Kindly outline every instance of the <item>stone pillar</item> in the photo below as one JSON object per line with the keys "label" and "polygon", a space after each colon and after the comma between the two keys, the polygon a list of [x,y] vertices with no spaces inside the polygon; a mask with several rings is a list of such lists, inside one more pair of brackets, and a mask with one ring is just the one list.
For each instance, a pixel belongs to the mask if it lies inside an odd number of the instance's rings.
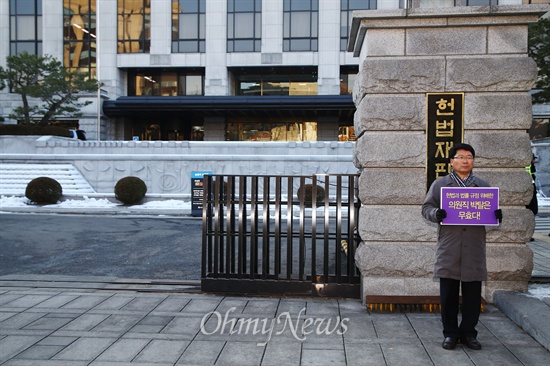
{"label": "stone pillar", "polygon": [[317,141],[338,141],[339,125],[339,121],[338,117],[317,117]]}
{"label": "stone pillar", "polygon": [[204,117],[204,141],[225,141],[225,136],[226,124],[225,117]]}
{"label": "stone pillar", "polygon": [[361,201],[359,233],[363,241],[357,249],[356,263],[362,274],[362,299],[372,296],[439,296],[438,283],[432,279],[437,226],[422,219],[421,210],[427,187],[426,164],[426,93],[451,92],[464,93],[464,142],[472,145],[476,150],[475,174],[500,188],[500,204],[504,214],[504,221],[498,229],[489,229],[487,239],[488,280],[483,289],[483,297],[490,303],[495,289],[526,291],[532,268],[532,252],[526,245],[534,230],[534,216],[525,207],[531,196],[531,180],[523,168],[530,163],[531,153],[528,131],[531,124],[531,99],[527,92],[533,87],[537,74],[537,65],[527,55],[527,27],[550,9],[545,5],[513,6],[430,8],[355,12],[349,50],[361,57],[360,72],[354,90],[354,99],[357,109],[355,116],[355,130],[358,137],[354,154],[354,163],[360,169],[359,196]]}

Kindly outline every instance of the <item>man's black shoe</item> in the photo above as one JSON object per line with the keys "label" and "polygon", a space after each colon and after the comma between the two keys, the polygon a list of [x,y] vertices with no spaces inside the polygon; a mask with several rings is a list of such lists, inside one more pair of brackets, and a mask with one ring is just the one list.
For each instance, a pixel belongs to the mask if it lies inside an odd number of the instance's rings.
{"label": "man's black shoe", "polygon": [[467,347],[474,350],[480,350],[482,347],[480,343],[478,342],[476,338],[472,337],[462,337],[460,340],[462,344],[463,344]]}
{"label": "man's black shoe", "polygon": [[446,337],[442,343],[442,347],[447,350],[451,350],[455,348],[457,344],[458,341],[457,338],[450,337]]}

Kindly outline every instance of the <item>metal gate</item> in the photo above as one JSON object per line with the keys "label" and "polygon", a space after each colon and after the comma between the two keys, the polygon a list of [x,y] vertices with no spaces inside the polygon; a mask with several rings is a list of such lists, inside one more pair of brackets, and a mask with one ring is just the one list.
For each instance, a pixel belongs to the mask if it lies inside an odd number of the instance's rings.
{"label": "metal gate", "polygon": [[292,176],[267,176],[205,175],[202,218],[203,224],[201,287],[204,292],[353,297],[360,298],[360,275],[353,261],[358,240],[356,229],[359,203],[355,198],[357,175],[332,175]]}

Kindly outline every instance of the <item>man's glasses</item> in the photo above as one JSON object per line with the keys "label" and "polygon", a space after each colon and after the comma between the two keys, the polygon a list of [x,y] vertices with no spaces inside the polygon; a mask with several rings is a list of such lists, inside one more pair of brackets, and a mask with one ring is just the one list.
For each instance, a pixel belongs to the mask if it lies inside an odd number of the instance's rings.
{"label": "man's glasses", "polygon": [[456,156],[452,159],[458,160],[462,160],[471,161],[475,159],[471,156]]}

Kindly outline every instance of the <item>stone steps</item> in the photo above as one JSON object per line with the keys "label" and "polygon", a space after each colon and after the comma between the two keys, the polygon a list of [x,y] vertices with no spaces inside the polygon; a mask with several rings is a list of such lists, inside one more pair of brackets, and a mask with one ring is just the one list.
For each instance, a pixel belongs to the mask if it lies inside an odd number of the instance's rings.
{"label": "stone steps", "polygon": [[71,194],[78,195],[96,192],[93,188],[76,168],[71,164],[18,164],[2,163],[0,166],[0,195],[14,195],[21,196],[25,194],[26,187],[31,180],[38,177],[48,177],[54,179],[60,183],[63,190],[63,194]]}

